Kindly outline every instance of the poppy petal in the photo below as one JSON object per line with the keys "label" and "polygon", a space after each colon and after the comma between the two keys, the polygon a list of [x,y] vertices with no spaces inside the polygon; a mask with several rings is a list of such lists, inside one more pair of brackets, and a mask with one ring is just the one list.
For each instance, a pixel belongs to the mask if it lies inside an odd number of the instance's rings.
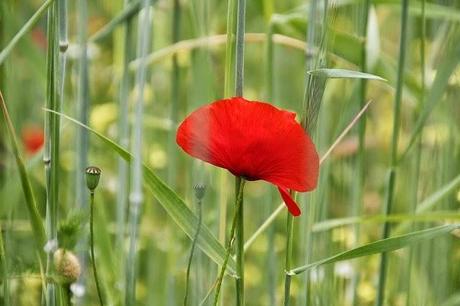
{"label": "poppy petal", "polygon": [[288,191],[288,189],[284,188],[278,186],[278,189],[281,196],[290,213],[294,216],[299,216],[301,213],[301,211],[298,205],[292,198]]}
{"label": "poppy petal", "polygon": [[227,169],[234,175],[243,177],[249,180],[264,180],[276,185],[298,191],[309,191],[316,188],[319,168],[319,158],[311,139],[295,119],[295,113],[279,109],[268,103],[247,100],[241,97],[221,100],[201,107],[189,115],[178,128],[176,140],[180,147],[190,155],[219,167]]}

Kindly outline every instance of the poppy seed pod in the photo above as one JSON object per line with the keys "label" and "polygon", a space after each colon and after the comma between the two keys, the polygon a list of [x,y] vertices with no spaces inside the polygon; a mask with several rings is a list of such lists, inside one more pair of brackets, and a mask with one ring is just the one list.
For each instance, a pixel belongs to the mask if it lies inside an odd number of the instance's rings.
{"label": "poppy seed pod", "polygon": [[90,166],[86,168],[86,177],[87,187],[93,192],[96,188],[98,185],[100,179],[101,173],[101,172],[100,168],[94,166]]}
{"label": "poppy seed pod", "polygon": [[71,251],[60,248],[54,254],[54,263],[56,271],[60,281],[64,283],[72,283],[76,281],[79,277],[81,273],[81,267],[78,258]]}
{"label": "poppy seed pod", "polygon": [[205,194],[206,190],[206,186],[203,184],[198,184],[194,186],[195,194],[195,195],[198,200],[202,200]]}

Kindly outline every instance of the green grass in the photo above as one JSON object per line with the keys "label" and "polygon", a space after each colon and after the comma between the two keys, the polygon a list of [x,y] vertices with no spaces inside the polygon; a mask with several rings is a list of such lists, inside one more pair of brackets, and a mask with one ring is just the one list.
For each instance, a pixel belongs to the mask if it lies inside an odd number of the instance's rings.
{"label": "green grass", "polygon": [[[455,1],[419,0],[336,0],[174,1],[136,0],[96,1],[36,0],[24,1],[2,0],[0,4],[0,84],[2,111],[0,126],[0,305],[68,305],[68,296],[83,305],[100,305],[89,255],[89,220],[94,217],[94,254],[105,305],[181,305],[188,281],[188,305],[276,305],[365,305],[458,305],[460,248],[458,237],[460,190],[460,78],[460,4]],[[175,143],[176,126],[194,109],[214,100],[237,95],[268,102],[297,113],[297,118],[312,136],[322,159],[318,189],[308,194],[297,193],[303,216],[290,218],[273,187],[263,182],[246,181],[241,210],[232,174],[188,157]],[[52,253],[44,250],[58,236],[58,247],[66,247],[79,256],[82,272],[78,282],[86,291],[79,297],[77,287],[57,282]],[[104,172],[95,199],[94,214],[90,214],[83,170],[91,163]],[[28,127],[44,131],[44,147],[30,154],[21,136]],[[193,186],[206,184],[206,194],[198,210]],[[216,279],[222,279],[220,294],[215,299]],[[232,249],[231,231],[237,235]],[[228,260],[225,271],[220,268]]]}

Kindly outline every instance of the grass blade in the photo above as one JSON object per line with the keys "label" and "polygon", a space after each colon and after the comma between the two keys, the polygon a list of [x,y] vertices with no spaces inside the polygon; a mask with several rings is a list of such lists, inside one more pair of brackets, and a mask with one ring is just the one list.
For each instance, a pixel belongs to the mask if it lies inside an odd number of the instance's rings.
{"label": "grass blade", "polygon": [[322,265],[371,255],[386,252],[397,250],[412,244],[428,240],[448,233],[460,227],[459,223],[458,224],[445,225],[414,232],[408,234],[379,240],[348,251],[343,252],[338,254],[315,262],[310,264],[299,267],[287,272],[290,275],[296,275],[311,269]]}
{"label": "grass blade", "polygon": [[2,93],[0,91],[0,106],[6,123],[7,129],[11,142],[13,153],[19,173],[20,179],[26,202],[32,229],[34,234],[33,236],[36,241],[37,251],[40,255],[42,260],[44,260],[44,254],[43,247],[46,242],[46,237],[44,225],[38,210],[37,205],[31,183],[23,160],[20,154],[17,138],[14,128],[9,115],[5,101],[4,101]]}
{"label": "grass blade", "polygon": [[317,69],[309,71],[307,73],[314,76],[317,76],[329,78],[349,78],[368,79],[375,80],[386,81],[385,79],[375,75],[367,73],[356,71],[344,69],[338,69],[323,68],[321,69]]}
{"label": "grass blade", "polygon": [[11,52],[22,37],[30,31],[33,26],[37,23],[39,19],[46,11],[48,7],[52,4],[54,0],[48,0],[42,4],[42,5],[34,14],[24,25],[0,53],[0,66]]}

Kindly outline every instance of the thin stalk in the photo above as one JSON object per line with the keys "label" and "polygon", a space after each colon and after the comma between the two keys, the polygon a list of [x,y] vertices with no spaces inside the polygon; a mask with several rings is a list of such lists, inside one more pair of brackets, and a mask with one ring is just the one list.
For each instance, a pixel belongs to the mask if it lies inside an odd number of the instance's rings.
{"label": "thin stalk", "polygon": [[[58,244],[57,237],[58,204],[59,186],[59,165],[60,123],[60,117],[54,113],[47,113],[45,123],[45,144],[44,159],[47,184],[46,183],[47,197],[46,213],[47,249],[48,254],[46,264],[47,285],[46,292],[46,302],[47,306],[54,306],[57,301],[57,292],[56,287],[52,280],[52,276],[54,272],[53,257],[53,253]],[[59,31],[58,24],[58,9],[56,3],[53,3],[48,14],[48,69],[47,108],[57,112],[61,110],[61,101],[59,87],[59,71],[58,44]]]}
{"label": "thin stalk", "polygon": [[[244,77],[244,45],[245,27],[246,5],[246,0],[238,0],[237,17],[236,34],[235,79],[235,96],[243,97]],[[240,202],[240,206],[237,213],[236,244],[236,271],[238,276],[236,280],[236,305],[241,306],[245,305],[244,286],[244,207]],[[239,187],[242,183],[242,178],[237,177],[235,181],[235,194],[239,196]],[[241,197],[241,203],[243,200]]]}
{"label": "thin stalk", "polygon": [[[358,151],[356,163],[357,178],[357,182],[355,185],[353,199],[352,215],[356,216],[360,214],[362,205],[364,185],[364,178],[365,174],[364,170],[365,166],[365,145],[366,123],[366,114],[361,119],[358,125]],[[367,72],[367,33],[369,9],[370,5],[370,0],[366,0],[362,8],[362,13],[359,32],[360,35],[363,39],[363,43],[361,51],[360,67],[361,72]],[[360,109],[366,104],[367,82],[367,79],[361,79],[359,85],[359,93]],[[357,286],[359,282],[359,273],[356,269],[352,279],[353,293],[353,298],[352,305],[357,305]],[[353,229],[354,233],[354,242],[355,248],[359,243],[360,228],[358,223]]]}
{"label": "thin stalk", "polygon": [[[125,19],[123,27],[123,59],[121,75],[118,108],[119,112],[118,121],[118,137],[120,145],[126,149],[129,147],[129,128],[128,115],[129,109],[128,104],[129,100],[130,80],[131,80],[128,67],[133,54],[133,45],[131,40],[133,29],[132,19]],[[118,157],[118,177],[116,222],[117,226],[116,243],[119,249],[119,267],[120,275],[124,275],[125,267],[126,254],[125,249],[126,225],[126,211],[128,196],[128,189],[129,183],[128,179],[129,173],[129,165],[123,158]],[[124,10],[130,7],[132,1],[124,0]],[[125,287],[125,279],[120,276],[121,289]]]}
{"label": "thin stalk", "polygon": [[[179,81],[180,79],[178,60],[177,54],[172,55],[171,96],[170,118],[173,126],[177,126],[178,116],[178,106],[180,87]],[[168,181],[170,186],[175,186],[176,180],[176,167],[177,151],[175,141],[175,133],[170,133],[168,140],[168,155],[171,161],[168,164]],[[180,30],[181,8],[179,0],[174,0],[173,18],[172,27],[172,39],[171,41],[173,45],[178,42],[180,38]]]}
{"label": "thin stalk", "polygon": [[[78,78],[77,98],[78,120],[84,124],[88,124],[89,108],[89,77],[87,51],[87,0],[79,0],[78,5],[78,36],[80,52]],[[85,209],[87,206],[86,188],[84,184],[85,179],[84,177],[87,164],[88,138],[88,133],[86,129],[78,127],[77,132],[77,139],[76,148],[77,152],[76,156],[76,174],[75,183],[76,204],[81,208]]]}
{"label": "thin stalk", "polygon": [[[420,106],[423,107],[425,100],[425,94],[426,90],[425,85],[426,81],[425,76],[425,50],[426,28],[426,23],[425,0],[421,0],[421,10],[422,14],[421,19],[421,37],[420,54],[421,82],[421,87],[422,93],[421,95]],[[421,167],[422,143],[422,131],[418,136],[417,142],[417,146],[415,154],[416,155],[414,168],[415,167],[413,195],[412,194],[413,202],[412,213],[415,214],[416,212],[418,200],[419,183],[419,179]],[[408,272],[407,270],[408,280],[408,285],[407,292],[406,305],[411,305],[412,273],[412,264],[415,253],[414,247],[411,247],[409,251]],[[413,230],[415,227],[413,224]]]}
{"label": "thin stalk", "polygon": [[[86,125],[88,124],[90,98],[89,87],[89,74],[88,59],[87,36],[87,27],[88,17],[87,0],[79,0],[77,9],[78,41],[80,53],[78,63],[77,99],[76,114],[79,121]],[[87,130],[81,127],[77,127],[76,132],[76,154],[75,165],[76,169],[75,174],[75,206],[86,211],[88,205],[84,175],[88,162],[88,157],[89,135]],[[87,252],[81,252],[79,256],[83,268],[87,265]],[[87,242],[87,237],[82,237],[79,243],[81,245],[80,249],[85,249]],[[83,275],[78,281],[79,285],[84,286],[87,278]],[[84,297],[76,296],[78,306],[84,304]]]}
{"label": "thin stalk", "polygon": [[[115,30],[117,26],[126,22],[132,19],[142,8],[143,0],[129,0],[129,4],[125,5],[122,11],[118,15],[113,18],[104,26],[90,37],[88,41],[96,43],[110,35]],[[153,0],[151,1],[157,1]]]}
{"label": "thin stalk", "polygon": [[[397,159],[397,154],[400,125],[400,116],[402,97],[406,49],[407,31],[408,9],[409,0],[402,0],[402,14],[400,46],[399,55],[396,89],[394,107],[393,129],[391,149],[391,155],[390,168],[388,178],[387,192],[385,201],[384,214],[388,215],[392,213],[396,177]],[[386,252],[381,254],[378,288],[377,292],[376,305],[381,306],[385,303],[384,302],[386,279],[388,260],[388,253]],[[389,238],[390,232],[390,223],[386,222],[383,227],[382,239]]]}
{"label": "thin stalk", "polygon": [[145,59],[149,49],[151,30],[151,15],[150,0],[144,0],[142,12],[139,17],[138,46],[138,57],[140,60],[140,68],[136,74],[137,99],[135,107],[135,123],[132,135],[133,141],[132,145],[133,159],[131,177],[132,186],[130,196],[130,205],[129,252],[126,265],[127,270],[126,277],[126,286],[125,305],[130,306],[135,305],[136,271],[137,264],[136,255],[138,235],[138,227],[140,219],[140,212],[143,201],[142,176],[142,154],[143,132],[144,92],[147,70],[145,64]]}
{"label": "thin stalk", "polygon": [[[227,15],[227,25],[226,34],[224,38],[226,45],[225,69],[224,74],[224,92],[223,94],[225,98],[232,96],[234,92],[235,72],[235,48],[236,26],[236,21],[237,17],[236,13],[238,4],[236,0],[228,0]],[[224,171],[220,171],[219,176],[219,191],[220,189],[219,198],[219,232],[218,230],[219,241],[224,244],[225,243],[225,239],[227,223],[227,199],[225,191],[228,184],[227,175]],[[205,44],[209,45],[210,40],[207,39]],[[220,284],[219,289],[220,291]]]}
{"label": "thin stalk", "polygon": [[188,297],[190,278],[190,273],[192,262],[197,240],[199,235],[202,223],[202,201],[200,198],[197,202],[197,206],[198,222],[196,232],[193,238],[192,245],[188,260],[186,274],[186,279],[185,292],[184,296],[183,305],[186,306],[188,305]]}
{"label": "thin stalk", "polygon": [[9,298],[9,286],[8,271],[6,258],[6,254],[4,246],[3,237],[3,232],[0,227],[0,260],[2,273],[3,293],[3,298],[5,305],[10,305]]}
{"label": "thin stalk", "polygon": [[94,244],[95,246],[94,239],[94,191],[90,191],[90,248],[92,265],[95,282],[97,291],[97,293],[100,305],[103,306],[104,304],[102,296],[102,292],[98,275],[96,262],[95,259]]}
{"label": "thin stalk", "polygon": [[240,178],[239,179],[238,191],[235,203],[235,207],[229,238],[226,249],[226,256],[218,277],[216,281],[216,286],[214,300],[213,304],[214,306],[218,305],[220,291],[226,268],[234,242],[236,238],[236,234],[237,220],[240,214],[239,211],[242,207],[243,195],[245,180]]}
{"label": "thin stalk", "polygon": [[225,64],[224,87],[224,97],[228,97],[232,94],[234,89],[235,73],[235,47],[236,25],[237,17],[236,13],[238,4],[236,0],[228,0],[227,19],[227,30],[225,39],[226,43],[226,55]]}
{"label": "thin stalk", "polygon": [[[269,296],[269,306],[275,306],[276,304],[277,264],[275,250],[275,228],[270,226],[268,233],[268,243],[266,257],[266,262],[268,269],[267,271],[268,275],[266,284],[267,288],[266,289]],[[271,21],[268,26],[266,45],[266,79],[265,81],[266,101],[274,101],[274,87],[275,83],[274,78],[274,48],[275,46],[273,41],[274,25],[272,21]],[[272,193],[267,194],[267,202],[271,205],[266,205],[267,213],[269,213],[274,207],[274,203]],[[246,248],[247,243],[245,243],[245,252]]]}
{"label": "thin stalk", "polygon": [[[290,271],[292,267],[293,240],[294,228],[294,223],[293,216],[287,211],[287,224],[286,229],[287,237],[286,244],[285,267],[285,271]],[[288,306],[290,303],[290,295],[291,279],[291,275],[285,274],[284,289],[284,306]],[[291,196],[294,194],[291,192]]]}
{"label": "thin stalk", "polygon": [[[239,207],[237,214],[236,237],[236,270],[238,276],[236,280],[236,297],[237,301],[236,305],[241,306],[245,305],[244,286],[244,212],[243,197],[241,197]],[[235,194],[238,195],[242,179],[237,176],[235,183],[236,183]]]}

